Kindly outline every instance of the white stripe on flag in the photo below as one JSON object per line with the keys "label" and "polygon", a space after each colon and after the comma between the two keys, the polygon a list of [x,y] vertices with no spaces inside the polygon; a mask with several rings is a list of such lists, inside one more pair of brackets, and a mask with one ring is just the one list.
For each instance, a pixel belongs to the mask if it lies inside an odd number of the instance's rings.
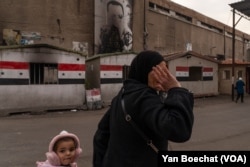
{"label": "white stripe on flag", "polygon": [[84,79],[85,77],[85,71],[58,71],[58,78],[61,79]]}
{"label": "white stripe on flag", "polygon": [[28,79],[29,77],[29,72],[28,70],[16,69],[1,69],[0,79],[1,78],[8,78],[23,79]]}
{"label": "white stripe on flag", "polygon": [[122,78],[122,71],[102,71],[100,72],[101,74],[101,78]]}
{"label": "white stripe on flag", "polygon": [[213,76],[213,72],[203,72],[203,76]]}
{"label": "white stripe on flag", "polygon": [[189,77],[189,72],[187,71],[176,71],[176,77]]}

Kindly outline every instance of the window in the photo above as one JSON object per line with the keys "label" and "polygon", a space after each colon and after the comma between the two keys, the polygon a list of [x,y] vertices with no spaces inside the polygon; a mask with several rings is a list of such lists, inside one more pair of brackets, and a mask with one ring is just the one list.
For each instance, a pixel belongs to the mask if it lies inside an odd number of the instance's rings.
{"label": "window", "polygon": [[237,78],[242,77],[243,77],[243,70],[242,72],[241,70],[237,72]]}
{"label": "window", "polygon": [[214,31],[219,33],[223,33],[223,30],[212,25],[202,22],[201,21],[201,26],[202,26],[211,30],[215,30]]}
{"label": "window", "polygon": [[149,7],[154,9],[155,8],[155,4],[151,2],[149,2]]}
{"label": "window", "polygon": [[[250,49],[249,49],[247,49],[246,57],[246,61],[249,62],[250,62]],[[250,44],[249,43],[249,48],[250,48]]]}
{"label": "window", "polygon": [[152,8],[150,9],[161,11],[165,13],[169,13],[170,11],[168,8],[155,4],[151,2],[149,2],[149,8]]}
{"label": "window", "polygon": [[189,80],[192,81],[198,81],[202,80],[202,67],[189,67]]}
{"label": "window", "polygon": [[223,73],[222,79],[226,80],[230,80],[230,70],[224,70]]}
{"label": "window", "polygon": [[58,69],[57,64],[53,64],[35,63],[30,63],[30,84],[57,84],[58,82]]}
{"label": "window", "polygon": [[176,12],[176,16],[180,19],[190,22],[192,22],[192,17],[187,16],[183,14]]}

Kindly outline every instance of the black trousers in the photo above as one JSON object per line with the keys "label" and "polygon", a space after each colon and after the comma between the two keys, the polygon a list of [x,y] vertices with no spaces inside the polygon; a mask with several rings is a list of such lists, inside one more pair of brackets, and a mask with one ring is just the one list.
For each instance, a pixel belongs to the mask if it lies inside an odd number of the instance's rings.
{"label": "black trousers", "polygon": [[244,93],[239,93],[237,94],[236,103],[239,99],[240,98],[241,98],[241,102],[244,102]]}

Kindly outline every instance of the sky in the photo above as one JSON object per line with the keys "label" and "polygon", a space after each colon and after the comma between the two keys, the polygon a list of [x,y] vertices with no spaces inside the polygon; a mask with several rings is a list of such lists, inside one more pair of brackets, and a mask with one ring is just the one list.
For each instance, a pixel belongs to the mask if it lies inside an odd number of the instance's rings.
{"label": "sky", "polygon": [[[232,21],[233,15],[231,6],[229,4],[241,1],[242,0],[170,0],[172,1],[186,7],[198,12],[204,15],[214,19],[223,23],[231,27],[233,26],[232,23]],[[242,18],[238,23],[236,26],[236,29],[241,31],[250,35],[250,20],[245,19],[247,18]],[[239,20],[239,16],[237,15],[236,14],[235,23]]]}

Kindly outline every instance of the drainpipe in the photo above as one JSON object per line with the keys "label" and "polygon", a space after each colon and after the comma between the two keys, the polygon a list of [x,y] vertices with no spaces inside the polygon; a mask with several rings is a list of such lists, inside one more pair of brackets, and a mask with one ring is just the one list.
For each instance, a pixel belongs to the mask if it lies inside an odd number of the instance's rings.
{"label": "drainpipe", "polygon": [[143,50],[147,50],[147,38],[148,34],[146,26],[146,4],[147,0],[144,0],[144,18],[143,22],[144,26],[143,39]]}
{"label": "drainpipe", "polygon": [[234,88],[235,72],[235,28],[236,26],[243,16],[240,17],[236,23],[235,22],[235,10],[233,7],[233,32],[232,36],[233,34],[232,45],[232,101],[234,101]]}
{"label": "drainpipe", "polygon": [[231,80],[232,84],[232,101],[234,101],[234,83],[235,67],[235,9],[233,9],[233,30],[232,37],[233,35],[232,39],[233,37],[232,42],[232,82]]}
{"label": "drainpipe", "polygon": [[245,59],[245,35],[243,33],[243,59],[242,57],[243,61],[245,61],[244,57]]}
{"label": "drainpipe", "polygon": [[226,56],[226,29],[224,25],[224,56]]}

